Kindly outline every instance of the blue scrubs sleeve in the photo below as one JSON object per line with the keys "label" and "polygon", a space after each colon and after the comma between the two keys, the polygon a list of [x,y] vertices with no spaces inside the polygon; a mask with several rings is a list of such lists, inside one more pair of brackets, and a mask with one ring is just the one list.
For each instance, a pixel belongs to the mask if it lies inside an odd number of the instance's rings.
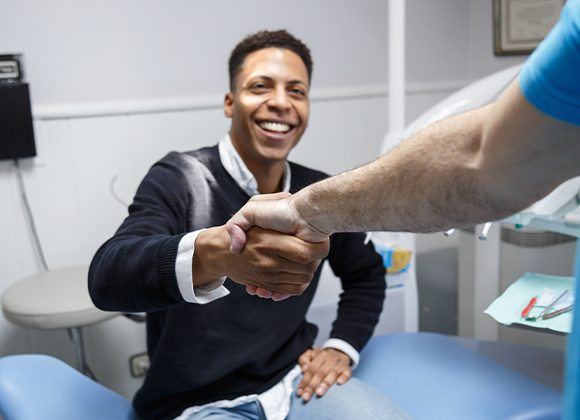
{"label": "blue scrubs sleeve", "polygon": [[520,85],[523,93],[527,100],[541,111],[557,119],[580,126],[580,0],[568,0],[562,11],[559,21],[546,38],[536,49],[524,65],[520,74]]}

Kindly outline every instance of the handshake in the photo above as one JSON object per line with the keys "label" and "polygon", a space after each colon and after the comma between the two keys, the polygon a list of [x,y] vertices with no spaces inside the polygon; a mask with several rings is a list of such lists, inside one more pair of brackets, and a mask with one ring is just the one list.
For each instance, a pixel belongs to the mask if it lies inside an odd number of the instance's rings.
{"label": "handshake", "polygon": [[222,255],[221,267],[229,267],[224,274],[234,281],[246,286],[247,293],[265,298],[271,298],[277,301],[285,299],[292,295],[298,295],[304,292],[310,283],[321,261],[328,254],[330,233],[308,221],[305,214],[301,213],[296,197],[288,193],[280,193],[255,196],[224,225],[229,238],[223,238],[223,227],[217,228],[222,230],[222,243],[229,243],[229,255]]}

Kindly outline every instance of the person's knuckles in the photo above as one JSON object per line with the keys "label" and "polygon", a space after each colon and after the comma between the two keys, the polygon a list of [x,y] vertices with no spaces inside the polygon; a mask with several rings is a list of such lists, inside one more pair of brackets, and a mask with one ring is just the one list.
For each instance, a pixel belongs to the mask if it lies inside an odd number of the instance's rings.
{"label": "person's knuckles", "polygon": [[350,379],[351,378],[343,375],[340,375],[337,379],[337,384],[342,385],[346,384]]}
{"label": "person's knuckles", "polygon": [[318,369],[314,375],[313,375],[311,381],[310,379],[310,384],[315,387],[317,387],[324,379],[328,374],[329,372],[325,369],[321,368],[323,369]]}
{"label": "person's knuckles", "polygon": [[269,291],[271,295],[278,294],[294,296],[296,294],[291,291],[293,290],[291,287],[289,288],[283,285],[273,284],[269,284],[269,285],[262,287],[265,289]]}
{"label": "person's knuckles", "polygon": [[270,275],[271,279],[270,282],[274,284],[278,284],[282,285],[282,284],[290,286],[297,288],[305,283],[305,273],[297,273],[282,271],[278,271],[274,270],[271,272],[276,274],[274,276]]}
{"label": "person's knuckles", "polygon": [[315,358],[310,362],[308,372],[310,381],[317,375],[318,375],[322,367],[322,364],[320,359],[319,358]]}
{"label": "person's knuckles", "polygon": [[284,283],[278,283],[276,284],[272,284],[268,285],[268,289],[274,292],[280,293],[288,295],[295,296],[299,295],[301,293],[301,289],[299,285]]}
{"label": "person's knuckles", "polygon": [[257,265],[261,271],[272,272],[274,272],[280,270],[281,266],[281,262],[278,260],[269,256],[263,256],[257,261]]}
{"label": "person's knuckles", "polygon": [[330,372],[327,376],[323,381],[323,384],[325,384],[325,386],[329,387],[336,383],[336,380],[340,374],[338,373],[340,372],[336,372],[332,371],[334,372]]}
{"label": "person's knuckles", "polygon": [[350,379],[352,375],[352,372],[350,368],[348,368],[342,372],[340,376],[344,377],[346,381]]}
{"label": "person's knuckles", "polygon": [[304,284],[300,286],[297,293],[294,295],[297,296],[302,295],[306,290],[309,286],[309,284]]}
{"label": "person's knuckles", "polygon": [[321,259],[325,258],[328,254],[330,249],[330,243],[327,239],[327,241],[313,244],[312,245],[311,251],[313,256],[313,259]]}
{"label": "person's knuckles", "polygon": [[325,392],[336,383],[336,376],[329,376],[331,377],[326,377],[319,385],[317,389],[318,393],[320,389],[321,390],[323,394]]}
{"label": "person's knuckles", "polygon": [[321,375],[315,375],[310,382],[310,386],[314,389],[315,389],[319,386],[323,379],[323,376]]}
{"label": "person's knuckles", "polygon": [[321,380],[322,379],[314,378],[310,381],[310,382],[307,387],[311,390],[311,393],[315,392],[318,388],[320,386]]}
{"label": "person's knuckles", "polygon": [[321,349],[316,355],[316,360],[319,366],[326,362],[329,356],[329,355],[326,350],[327,349]]}
{"label": "person's knuckles", "polygon": [[247,241],[247,245],[251,246],[255,249],[263,252],[265,251],[269,251],[272,249],[277,247],[281,237],[288,236],[283,234],[259,227],[254,226],[246,232]]}
{"label": "person's knuckles", "polygon": [[301,383],[302,384],[301,388],[305,389],[308,385],[309,386],[312,376],[310,368],[310,366],[309,366],[305,373],[304,371],[303,377]]}
{"label": "person's knuckles", "polygon": [[304,265],[311,261],[307,259],[307,257],[304,251],[305,250],[297,249],[293,249],[288,251],[287,254],[287,258],[294,262],[295,263],[302,265]]}
{"label": "person's knuckles", "polygon": [[313,273],[302,273],[297,275],[298,276],[297,278],[299,282],[299,284],[297,284],[297,290],[301,288],[301,286],[310,284],[313,279],[314,275]]}
{"label": "person's knuckles", "polygon": [[311,246],[313,245],[304,242],[300,244],[296,244],[292,247],[288,247],[286,251],[288,255],[288,258],[297,263],[304,265],[308,264],[317,259],[316,255],[317,255],[316,249]]}
{"label": "person's knuckles", "polygon": [[319,370],[324,362],[324,357],[321,357],[321,353],[317,352],[314,356],[312,361],[311,362],[311,367],[313,374]]}
{"label": "person's knuckles", "polygon": [[334,376],[335,380],[338,376],[340,376],[344,370],[344,367],[339,366],[335,366],[329,374],[330,375]]}
{"label": "person's knuckles", "polygon": [[312,281],[314,277],[314,273],[301,273],[303,274],[299,274],[299,278],[300,282],[299,281],[298,287],[300,288],[305,285],[309,285]]}
{"label": "person's knuckles", "polygon": [[349,357],[349,359],[341,359],[339,363],[339,369],[344,370],[349,368],[351,362]]}
{"label": "person's knuckles", "polygon": [[309,262],[304,264],[302,263],[294,262],[289,260],[285,260],[285,264],[281,264],[280,267],[284,267],[284,269],[280,271],[285,271],[289,273],[298,274],[307,274],[314,275],[317,269],[320,262],[318,261]]}
{"label": "person's knuckles", "polygon": [[319,259],[306,264],[306,266],[305,267],[308,273],[314,274],[318,268],[321,262],[321,260]]}
{"label": "person's knuckles", "polygon": [[329,242],[324,242],[322,243],[308,243],[305,247],[303,252],[303,256],[308,262],[319,261],[323,259],[328,255],[329,251]]}

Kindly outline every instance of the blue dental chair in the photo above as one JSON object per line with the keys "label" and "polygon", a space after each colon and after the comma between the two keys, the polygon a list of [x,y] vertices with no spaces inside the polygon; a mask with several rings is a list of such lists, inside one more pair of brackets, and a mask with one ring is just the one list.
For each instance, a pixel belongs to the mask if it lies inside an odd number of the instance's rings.
{"label": "blue dental chair", "polygon": [[63,362],[50,356],[31,354],[25,355],[6,356],[0,359],[0,418],[7,420],[68,419],[91,420],[129,420],[136,419],[130,401],[90,379]]}
{"label": "blue dental chair", "polygon": [[[398,333],[375,337],[368,343],[361,356],[361,362],[354,375],[373,386],[393,400],[414,419],[471,419],[560,419],[561,393],[532,379],[460,343],[456,339],[438,334],[424,333],[410,334]],[[57,359],[41,355],[19,355],[0,358],[0,415],[6,420],[33,420],[40,419],[127,420],[135,418],[130,401],[91,380]],[[518,359],[525,356],[525,346],[507,346]],[[541,356],[534,369],[542,369],[550,358]],[[506,347],[500,343],[487,343],[493,346]],[[467,340],[473,344],[482,345],[475,340]]]}

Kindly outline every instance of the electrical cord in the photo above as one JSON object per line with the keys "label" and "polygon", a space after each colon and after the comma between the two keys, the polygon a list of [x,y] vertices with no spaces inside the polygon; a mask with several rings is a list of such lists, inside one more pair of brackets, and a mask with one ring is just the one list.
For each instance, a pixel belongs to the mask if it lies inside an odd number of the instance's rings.
{"label": "electrical cord", "polygon": [[40,241],[31,207],[29,203],[18,159],[14,159],[14,163],[16,170],[21,198],[22,198],[29,224],[33,237],[35,246],[37,253],[41,266],[44,271],[48,271],[48,267],[42,246]]}
{"label": "electrical cord", "polygon": [[126,209],[129,205],[128,203],[127,203],[116,193],[115,188],[115,184],[118,178],[118,175],[114,175],[109,185],[109,190],[114,199]]}
{"label": "electrical cord", "polygon": [[[38,233],[35,221],[28,198],[20,166],[18,159],[14,159],[14,165],[15,165],[18,182],[19,190],[25,209],[30,229],[32,233],[37,254],[43,271],[48,271],[49,269]],[[83,368],[86,374],[92,379],[98,382],[95,375],[85,361]],[[69,329],[67,330],[69,338],[72,342],[72,335]]]}
{"label": "electrical cord", "polygon": [[[38,233],[34,217],[28,198],[21,170],[18,159],[14,159],[14,163],[16,170],[20,195],[22,199],[25,209],[29,226],[33,236],[34,243],[41,266],[43,271],[48,271],[49,269]],[[118,177],[116,174],[110,184],[110,191],[113,197],[122,205],[126,208],[128,205],[115,193],[114,184]],[[135,322],[140,323],[145,322],[146,318],[144,315],[128,313],[123,313],[123,316]],[[86,374],[92,379],[98,382],[95,375],[86,362],[85,362],[83,367]],[[72,342],[72,336],[69,330],[68,331],[69,338]]]}

